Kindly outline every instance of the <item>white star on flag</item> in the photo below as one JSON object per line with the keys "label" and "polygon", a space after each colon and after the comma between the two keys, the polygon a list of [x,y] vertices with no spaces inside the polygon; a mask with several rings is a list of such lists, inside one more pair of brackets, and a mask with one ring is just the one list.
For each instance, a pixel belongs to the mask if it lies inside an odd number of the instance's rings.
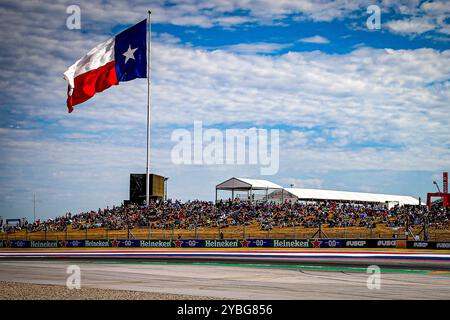
{"label": "white star on flag", "polygon": [[134,53],[138,48],[136,48],[132,49],[131,46],[130,44],[128,50],[122,55],[126,57],[125,64],[126,64],[129,59],[131,59],[135,60]]}

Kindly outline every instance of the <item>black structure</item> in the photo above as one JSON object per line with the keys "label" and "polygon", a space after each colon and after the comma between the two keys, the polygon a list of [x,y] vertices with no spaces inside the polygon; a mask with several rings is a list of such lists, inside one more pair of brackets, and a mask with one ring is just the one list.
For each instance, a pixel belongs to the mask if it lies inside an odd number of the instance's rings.
{"label": "black structure", "polygon": [[[146,174],[130,174],[129,202],[137,204],[142,204],[145,202],[146,194]],[[154,174],[150,174],[149,180],[150,194],[150,200],[162,200],[166,199],[166,185],[168,178],[158,175]]]}

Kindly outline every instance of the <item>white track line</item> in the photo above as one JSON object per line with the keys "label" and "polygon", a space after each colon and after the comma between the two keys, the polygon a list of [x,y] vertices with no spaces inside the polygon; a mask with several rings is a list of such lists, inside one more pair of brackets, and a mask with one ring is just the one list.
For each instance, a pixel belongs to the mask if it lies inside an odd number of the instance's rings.
{"label": "white track line", "polygon": [[375,253],[371,252],[295,252],[273,252],[231,251],[212,251],[174,250],[166,251],[162,250],[154,251],[65,251],[15,251],[0,251],[0,258],[25,257],[109,257],[123,258],[140,256],[138,257],[172,256],[173,257],[179,256],[184,257],[199,257],[203,256],[212,257],[251,257],[282,258],[363,258],[402,259],[407,260],[411,259],[428,260],[433,260],[450,261],[450,253],[407,253],[379,252]]}

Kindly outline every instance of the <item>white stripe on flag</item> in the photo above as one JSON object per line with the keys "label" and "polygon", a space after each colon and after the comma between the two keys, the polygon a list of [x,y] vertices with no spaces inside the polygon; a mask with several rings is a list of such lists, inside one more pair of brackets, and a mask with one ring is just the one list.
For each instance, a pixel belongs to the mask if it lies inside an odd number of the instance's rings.
{"label": "white stripe on flag", "polygon": [[80,75],[103,66],[112,61],[114,61],[114,57],[115,53],[114,49],[115,43],[115,37],[114,37],[102,43],[101,43],[91,50],[83,57],[76,62],[71,66],[70,66],[64,74],[64,78],[68,81],[71,88],[74,88],[74,78]]}

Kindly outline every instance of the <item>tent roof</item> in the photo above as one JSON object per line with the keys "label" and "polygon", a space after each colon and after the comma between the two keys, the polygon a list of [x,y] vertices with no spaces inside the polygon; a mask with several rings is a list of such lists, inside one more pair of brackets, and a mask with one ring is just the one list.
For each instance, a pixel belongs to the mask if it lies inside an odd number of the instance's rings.
{"label": "tent roof", "polygon": [[314,189],[292,188],[285,188],[285,190],[293,195],[299,199],[335,200],[351,201],[368,202],[376,202],[380,203],[389,202],[398,202],[403,205],[419,205],[419,200],[416,199],[410,196],[393,195],[370,193],[354,192],[342,191],[328,190]]}
{"label": "tent roof", "polygon": [[253,179],[243,178],[238,178],[234,177],[227,180],[217,185],[215,189],[222,190],[248,190],[252,189],[255,190],[278,189],[284,188],[281,186],[266,180]]}

